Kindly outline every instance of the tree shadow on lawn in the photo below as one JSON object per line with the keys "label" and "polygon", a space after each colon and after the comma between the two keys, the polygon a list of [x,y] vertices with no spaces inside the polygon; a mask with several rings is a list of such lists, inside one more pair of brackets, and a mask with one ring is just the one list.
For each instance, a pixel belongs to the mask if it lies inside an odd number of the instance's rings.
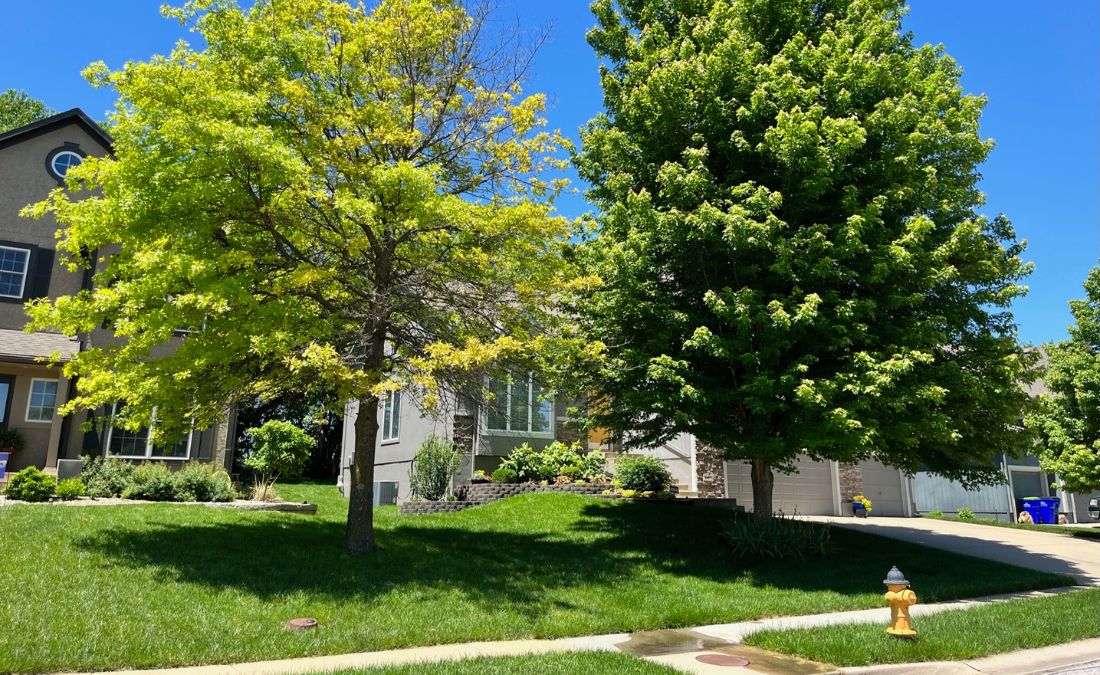
{"label": "tree shadow on lawn", "polygon": [[[125,567],[150,566],[173,581],[236,588],[266,599],[302,592],[333,600],[365,602],[390,592],[459,591],[468,599],[493,609],[503,606],[534,618],[551,608],[584,609],[596,598],[611,604],[618,585],[652,571],[723,584],[722,593],[752,592],[744,585],[855,596],[881,593],[883,576],[892,564],[899,564],[927,601],[1057,585],[1058,580],[990,562],[967,558],[870,535],[832,528],[838,550],[827,558],[760,562],[737,561],[719,539],[720,525],[734,515],[713,509],[650,503],[613,503],[593,501],[580,507],[580,517],[567,528],[537,533],[456,527],[448,517],[416,522],[399,516],[379,529],[380,553],[357,557],[344,552],[344,524],[336,521],[282,517],[250,518],[231,523],[145,523],[141,529],[111,528],[75,541],[75,547],[96,552]],[[653,603],[678,601],[660,588],[661,577],[653,577]],[[488,518],[479,527],[493,527]]]}

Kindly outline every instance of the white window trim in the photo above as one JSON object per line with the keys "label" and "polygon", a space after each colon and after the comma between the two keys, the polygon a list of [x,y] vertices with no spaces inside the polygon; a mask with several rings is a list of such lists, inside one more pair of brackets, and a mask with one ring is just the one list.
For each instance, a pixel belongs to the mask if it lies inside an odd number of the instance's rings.
{"label": "white window trim", "polygon": [[[113,454],[110,450],[114,427],[113,423],[109,423],[107,436],[104,451],[105,456],[120,459],[136,459],[162,461],[187,461],[191,459],[194,431],[189,431],[187,435],[187,450],[185,456],[181,457],[167,456],[157,456],[152,454],[154,446],[153,441],[153,432],[155,425],[156,408],[154,408],[154,418],[148,429],[145,451],[145,455],[127,455]],[[117,412],[117,403],[112,405],[111,420]]]}
{"label": "white window trim", "polygon": [[[30,387],[28,390],[27,404],[25,412],[24,419],[27,423],[42,424],[53,424],[53,418],[57,415],[57,398],[60,392],[60,383],[58,379],[42,378],[32,378]],[[50,419],[44,420],[30,418],[30,413],[32,406],[32,399],[34,391],[34,384],[37,382],[55,383],[56,387],[54,395],[54,412]]]}
{"label": "white window trim", "polygon": [[[67,176],[67,170],[79,165],[82,164],[85,158],[75,151],[69,150],[61,150],[56,152],[50,160],[50,168],[52,173],[63,179]],[[69,166],[64,174],[58,171],[56,166],[58,159],[67,155],[72,155],[78,159],[77,163]]]}
{"label": "white window trim", "polygon": [[[0,297],[15,298],[20,299],[24,297],[26,290],[26,283],[30,270],[30,266],[31,250],[16,247],[4,246],[0,246],[0,250],[20,251],[26,253],[26,257],[23,270],[19,295],[11,295],[0,292]],[[14,272],[2,272],[8,274],[14,274]]]}
{"label": "white window trim", "polygon": [[[381,440],[383,444],[394,444],[400,442],[400,420],[401,404],[400,402],[401,392],[396,390],[387,392],[385,397],[381,401]],[[398,408],[397,415],[390,414],[390,424],[386,425],[386,405],[390,402],[390,409],[393,410],[392,401],[398,400]],[[397,434],[392,436],[388,436],[396,422]]]}
{"label": "white window trim", "polygon": [[515,430],[511,429],[512,419],[511,411],[512,381],[507,381],[507,398],[505,406],[505,416],[507,429],[497,429],[489,427],[487,406],[482,406],[481,425],[484,434],[489,436],[508,437],[540,438],[553,439],[555,434],[554,399],[535,399],[533,395],[533,388],[534,376],[530,372],[526,374],[528,389],[528,408],[527,429],[531,428],[536,404],[546,401],[550,403],[550,414],[547,418],[550,428],[546,431]]}

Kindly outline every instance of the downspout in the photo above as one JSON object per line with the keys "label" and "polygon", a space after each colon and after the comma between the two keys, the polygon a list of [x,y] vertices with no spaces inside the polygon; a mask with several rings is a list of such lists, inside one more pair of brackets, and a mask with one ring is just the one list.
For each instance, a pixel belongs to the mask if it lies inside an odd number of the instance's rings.
{"label": "downspout", "polygon": [[1014,493],[1014,488],[1012,480],[1011,473],[1008,468],[1007,461],[1007,456],[1002,453],[1002,470],[1006,478],[1008,505],[1008,510],[1006,514],[1009,522],[1015,522]]}
{"label": "downspout", "polygon": [[697,460],[697,440],[694,434],[691,434],[689,443],[690,451],[690,465],[691,469],[690,474],[689,491],[697,495],[698,487]]}
{"label": "downspout", "polygon": [[831,488],[834,516],[839,517],[843,516],[842,512],[840,488],[839,461],[829,460],[831,479]]}

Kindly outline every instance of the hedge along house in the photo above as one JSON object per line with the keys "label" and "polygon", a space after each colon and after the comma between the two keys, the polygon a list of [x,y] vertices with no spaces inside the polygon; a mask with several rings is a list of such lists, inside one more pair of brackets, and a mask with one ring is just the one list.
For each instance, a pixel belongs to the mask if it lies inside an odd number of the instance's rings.
{"label": "hedge along house", "polygon": [[111,152],[111,138],[81,110],[73,109],[0,134],[0,427],[17,429],[24,438],[25,448],[14,454],[8,465],[9,472],[31,465],[55,472],[60,460],[77,459],[83,454],[103,454],[135,460],[164,460],[176,463],[189,459],[215,462],[229,469],[232,461],[233,417],[219,427],[193,432],[172,447],[164,448],[151,444],[149,430],[134,432],[113,428],[109,422],[114,409],[79,412],[63,418],[56,412],[74,392],[76,383],[66,379],[60,367],[44,364],[52,354],[63,363],[82,349],[114,339],[109,329],[78,336],[23,331],[28,319],[23,304],[34,298],[70,295],[92,287],[92,271],[72,272],[58,264],[55,245],[58,225],[50,214],[37,221],[20,217],[21,208],[45,199],[50,191],[63,185],[66,172],[89,156],[105,156]]}

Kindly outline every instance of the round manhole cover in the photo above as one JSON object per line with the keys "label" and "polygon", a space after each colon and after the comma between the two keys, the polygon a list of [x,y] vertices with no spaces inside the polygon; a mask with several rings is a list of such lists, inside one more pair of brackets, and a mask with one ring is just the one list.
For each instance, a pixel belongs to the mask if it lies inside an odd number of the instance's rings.
{"label": "round manhole cover", "polygon": [[720,654],[704,654],[696,657],[696,660],[702,663],[710,665],[729,667],[739,667],[748,666],[751,662],[747,659],[735,656]]}
{"label": "round manhole cover", "polygon": [[286,625],[289,630],[302,630],[314,628],[318,625],[318,621],[313,618],[295,618],[288,621]]}

